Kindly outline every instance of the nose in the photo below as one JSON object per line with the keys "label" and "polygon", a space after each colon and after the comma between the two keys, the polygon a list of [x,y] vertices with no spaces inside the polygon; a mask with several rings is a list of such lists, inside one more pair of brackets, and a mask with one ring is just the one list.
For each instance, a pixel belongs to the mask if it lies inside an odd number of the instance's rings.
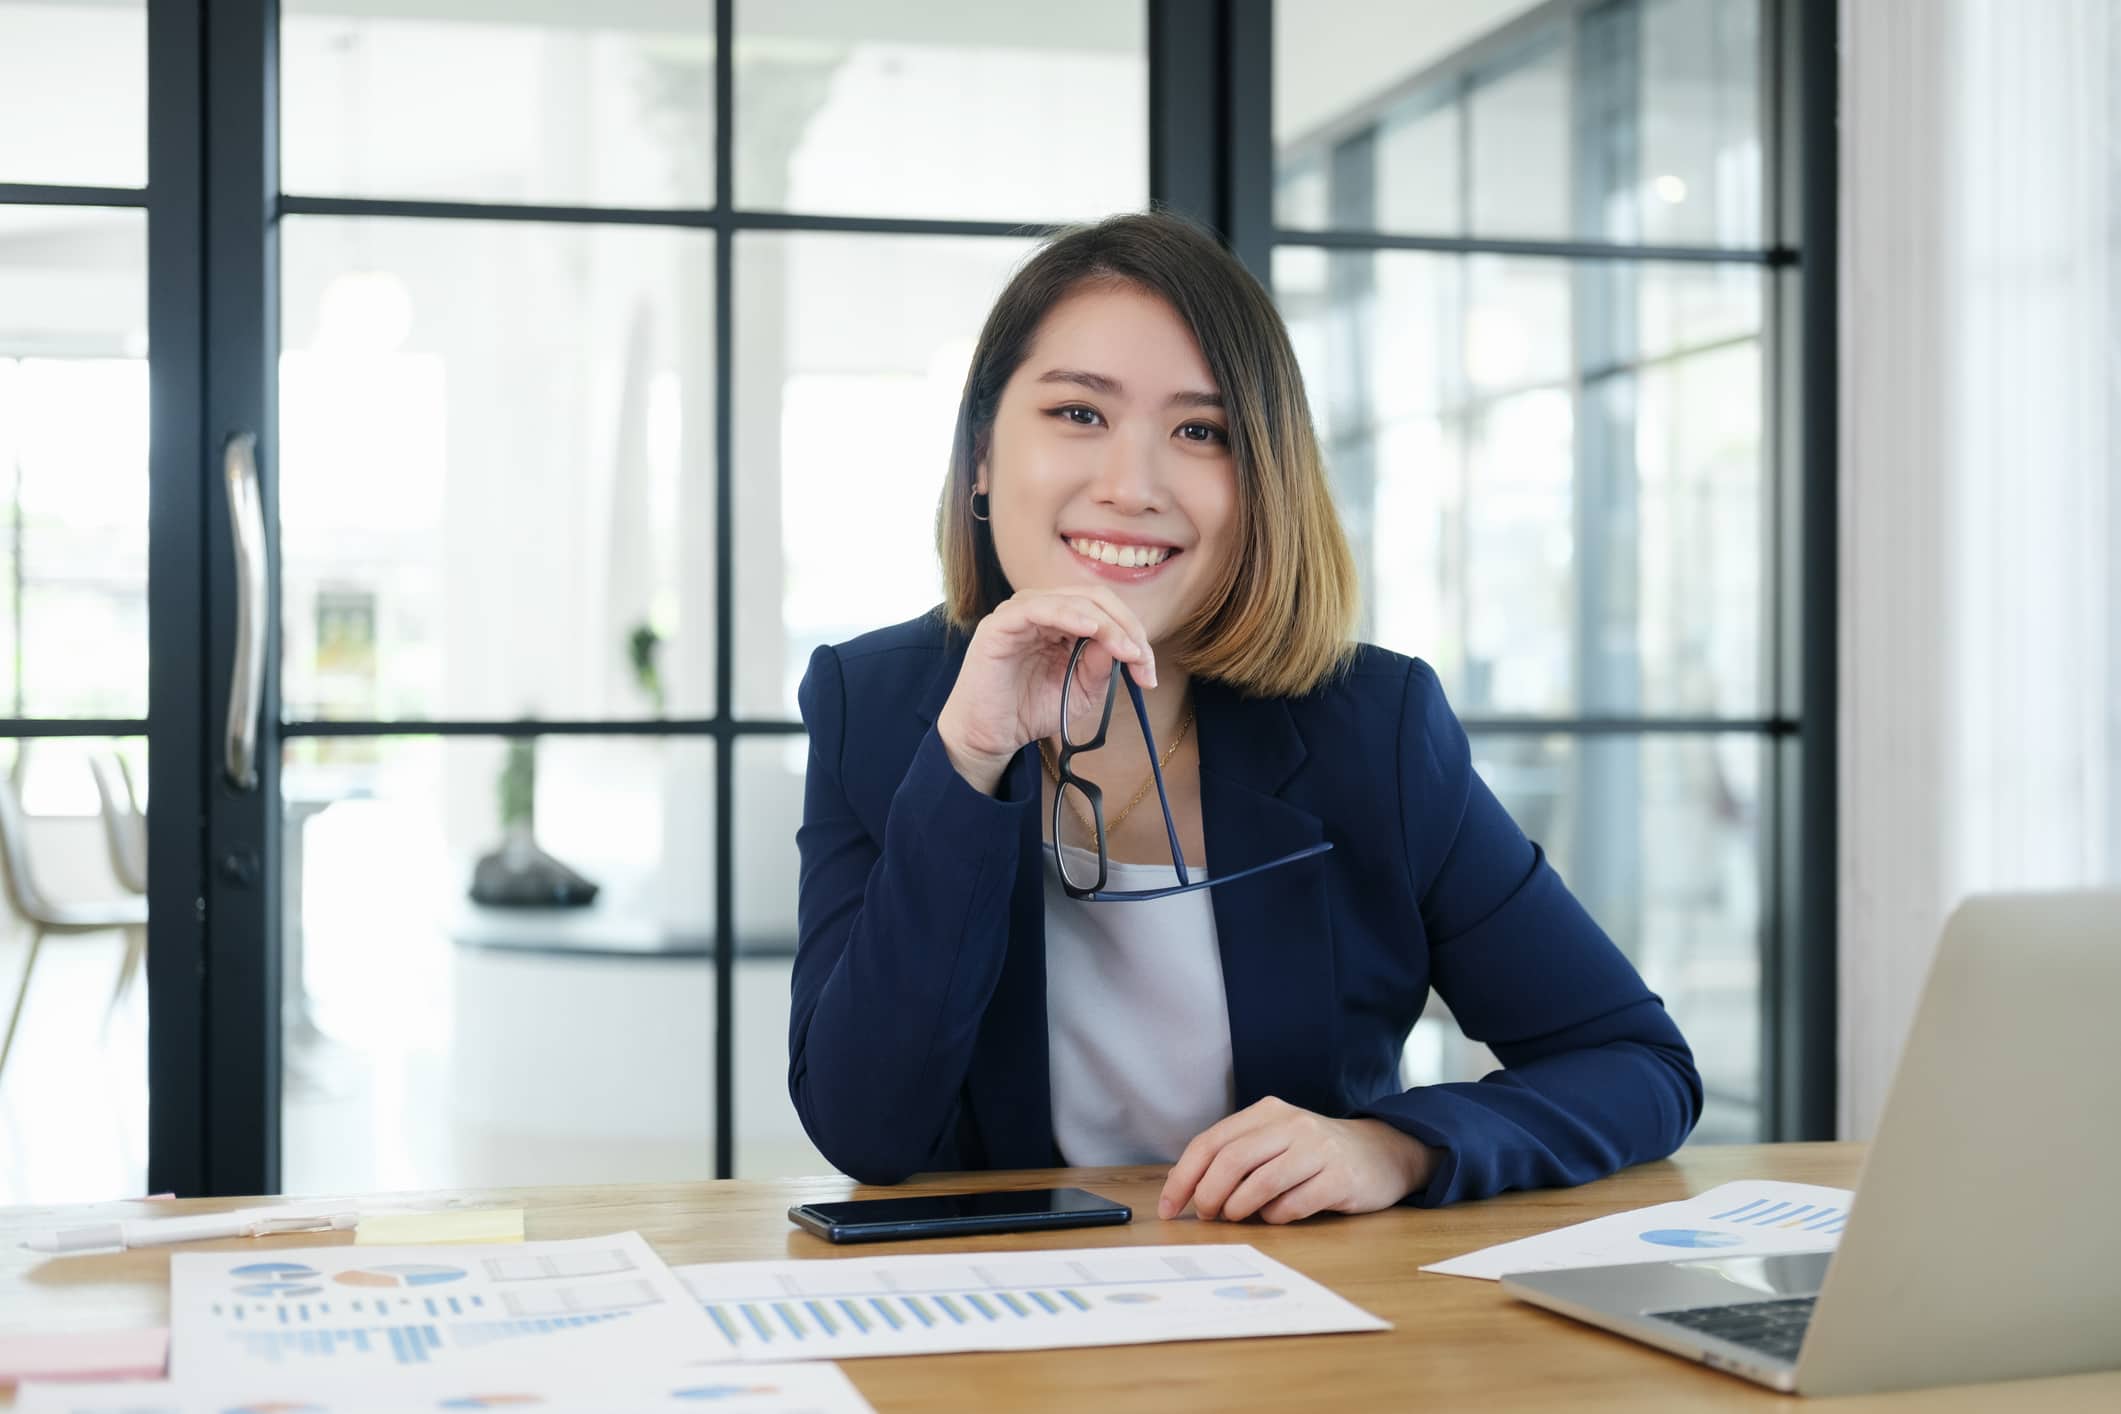
{"label": "nose", "polygon": [[1106,440],[1090,489],[1094,502],[1123,514],[1136,515],[1163,509],[1167,502],[1156,445],[1138,431],[1130,431]]}

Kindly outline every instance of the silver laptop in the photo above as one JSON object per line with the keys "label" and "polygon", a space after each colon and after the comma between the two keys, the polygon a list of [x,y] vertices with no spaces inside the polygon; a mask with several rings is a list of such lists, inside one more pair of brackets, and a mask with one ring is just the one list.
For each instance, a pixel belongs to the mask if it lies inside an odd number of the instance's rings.
{"label": "silver laptop", "polygon": [[1521,1299],[1784,1391],[1831,1396],[2121,1368],[2121,949],[2121,893],[1978,897],[1962,905],[1947,923],[1836,1253],[1698,1260],[1507,1275],[1502,1288]]}

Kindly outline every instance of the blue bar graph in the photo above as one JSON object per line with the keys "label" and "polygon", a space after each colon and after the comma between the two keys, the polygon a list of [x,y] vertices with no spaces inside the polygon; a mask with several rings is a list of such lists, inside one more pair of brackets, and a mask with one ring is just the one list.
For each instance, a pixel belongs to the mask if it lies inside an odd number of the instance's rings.
{"label": "blue bar graph", "polygon": [[772,1333],[754,1305],[747,1303],[740,1308],[760,1340],[771,1343]]}
{"label": "blue bar graph", "polygon": [[741,1345],[741,1339],[739,1333],[725,1312],[718,1306],[708,1306],[708,1311],[727,1341],[733,1346]]}
{"label": "blue bar graph", "polygon": [[713,1301],[702,1303],[723,1339],[732,1347],[741,1348],[817,1338],[851,1338],[903,1331],[913,1327],[933,1329],[946,1324],[978,1324],[975,1316],[998,1324],[1016,1318],[1066,1317],[1093,1310],[1092,1304],[1074,1289],[1033,1290],[881,1295],[877,1296]]}
{"label": "blue bar graph", "polygon": [[[400,1366],[428,1365],[445,1343],[437,1323],[416,1323],[372,1329],[333,1329],[314,1326],[286,1329],[250,1329],[241,1336],[247,1354],[265,1364],[284,1365],[294,1361],[323,1361],[333,1364],[352,1356],[385,1356]],[[632,1312],[622,1311],[558,1317],[460,1323],[452,1326],[450,1344],[464,1349],[506,1341],[542,1336],[626,1318]],[[724,1333],[734,1344],[739,1343],[733,1331],[725,1326]]]}
{"label": "blue bar graph", "polygon": [[1846,1211],[1837,1207],[1785,1201],[1772,1203],[1762,1197],[1714,1215],[1711,1220],[1755,1227],[1802,1230],[1807,1232],[1838,1233],[1845,1222]]}

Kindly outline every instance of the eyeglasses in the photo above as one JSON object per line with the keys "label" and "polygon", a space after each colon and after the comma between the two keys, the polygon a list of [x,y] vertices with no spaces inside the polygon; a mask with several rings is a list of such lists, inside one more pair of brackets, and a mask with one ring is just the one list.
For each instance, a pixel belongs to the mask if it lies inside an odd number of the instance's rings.
{"label": "eyeglasses", "polygon": [[[1080,661],[1091,640],[1085,636],[1075,644],[1063,682],[1060,713],[1061,735],[1052,823],[1056,859],[1063,888],[1071,899],[1104,902],[1148,901],[1210,888],[1328,852],[1333,844],[1324,841],[1276,859],[1213,878],[1191,878],[1183,858],[1162,773],[1160,760],[1141,690],[1124,664],[1114,664],[1093,733],[1084,730],[1090,720],[1076,688]],[[1120,681],[1124,680],[1146,746],[1178,882],[1174,887],[1129,891],[1107,891],[1107,835],[1102,812],[1102,792],[1098,785],[1075,774],[1070,765],[1077,756],[1104,746]],[[1062,844],[1061,824],[1072,795],[1080,799],[1094,825],[1097,870],[1093,879],[1080,878],[1083,866],[1080,860],[1072,865]]]}

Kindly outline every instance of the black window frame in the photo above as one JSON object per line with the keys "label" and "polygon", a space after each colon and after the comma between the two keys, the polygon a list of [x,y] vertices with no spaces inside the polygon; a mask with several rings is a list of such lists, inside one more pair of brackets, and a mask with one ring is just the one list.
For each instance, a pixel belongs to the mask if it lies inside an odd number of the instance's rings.
{"label": "black window frame", "polygon": [[[1745,734],[1763,743],[1760,952],[1761,1064],[1758,1103],[1764,1140],[1829,1139],[1835,1132],[1838,1063],[1836,753],[1836,371],[1837,15],[1833,0],[1759,0],[1764,229],[1754,247],[1659,245],[1570,238],[1526,239],[1473,235],[1466,123],[1460,122],[1460,234],[1403,234],[1349,225],[1285,229],[1254,208],[1245,248],[1269,253],[1280,246],[1365,252],[1396,250],[1549,258],[1589,268],[1592,262],[1704,262],[1759,266],[1767,283],[1760,336],[1766,378],[1763,433],[1767,504],[1766,712],[1759,717],[1466,715],[1462,722],[1472,736],[1645,737],[1656,734]],[[1405,81],[1372,107],[1367,125],[1410,106],[1460,104],[1480,79],[1552,44],[1554,35],[1611,17],[1629,7],[1618,0],[1548,0]],[[1251,47],[1272,50],[1272,9],[1266,3],[1236,7],[1237,21],[1265,32]],[[1231,76],[1243,91],[1272,95],[1271,64]],[[1272,184],[1275,158],[1271,142],[1240,155],[1265,167],[1254,180]],[[1345,125],[1358,142],[1365,120],[1356,116]],[[1270,267],[1261,259],[1253,271],[1269,283]]]}
{"label": "black window frame", "polygon": [[[281,196],[276,176],[278,0],[148,0],[149,182],[138,189],[0,183],[0,203],[144,208],[148,212],[151,433],[148,718],[0,720],[0,736],[147,736],[150,744],[150,1188],[189,1194],[271,1193],[280,1187],[278,750],[261,752],[259,789],[237,792],[223,784],[219,746],[234,645],[226,608],[235,593],[221,443],[238,428],[259,431],[267,522],[277,520],[270,372],[277,350],[276,227],[282,214],[671,225],[715,231],[715,710],[710,718],[535,721],[279,721],[277,624],[269,637],[266,713],[271,741],[330,736],[638,735],[711,738],[715,752],[715,1175],[734,1175],[735,753],[740,740],[800,735],[800,722],[736,716],[733,433],[734,253],[740,231],[1037,237],[1052,226],[741,211],[734,206],[735,0],[715,0],[717,188],[711,208],[654,210]],[[1771,744],[1762,988],[1767,1138],[1831,1138],[1836,1114],[1836,162],[1837,50],[1834,0],[1762,0],[1769,239],[1756,254],[1773,279],[1763,335],[1770,368],[1766,433],[1777,486],[1774,709],[1761,721],[1470,718],[1475,733],[1754,730]],[[1639,260],[1748,258],[1727,250],[1279,229],[1274,219],[1273,0],[1147,0],[1150,200],[1210,225],[1266,285],[1277,245]],[[1540,11],[1589,9],[1600,0],[1554,0]]]}

